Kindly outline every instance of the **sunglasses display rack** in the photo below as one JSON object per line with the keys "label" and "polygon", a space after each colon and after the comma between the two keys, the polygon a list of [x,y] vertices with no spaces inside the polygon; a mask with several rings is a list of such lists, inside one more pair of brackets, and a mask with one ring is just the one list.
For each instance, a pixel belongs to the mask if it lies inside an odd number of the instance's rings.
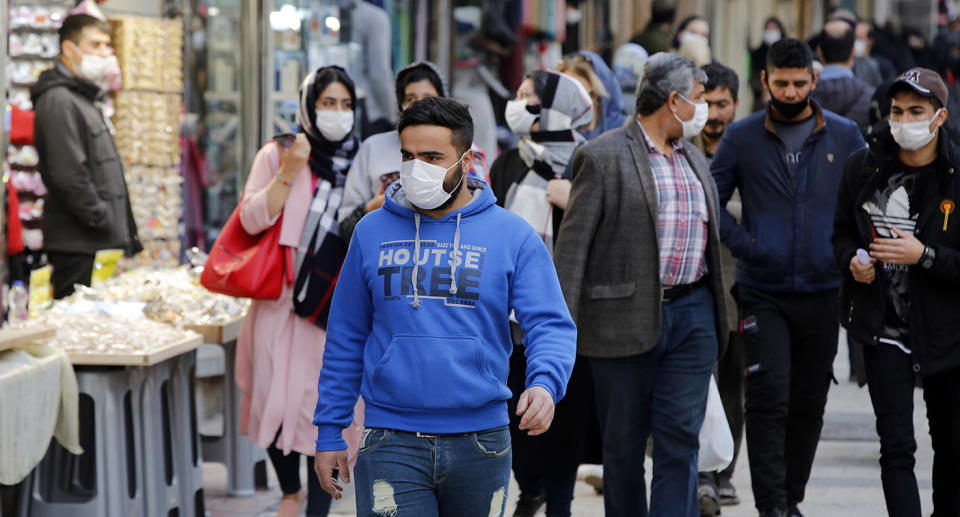
{"label": "sunglasses display rack", "polygon": [[144,251],[129,262],[128,266],[174,266],[179,264],[180,250],[179,223],[182,212],[182,179],[180,171],[180,117],[183,101],[183,28],[181,19],[174,20],[129,16],[110,17],[114,47],[121,69],[123,87],[114,96],[116,112],[113,119],[116,130],[115,139],[124,167],[133,212]]}

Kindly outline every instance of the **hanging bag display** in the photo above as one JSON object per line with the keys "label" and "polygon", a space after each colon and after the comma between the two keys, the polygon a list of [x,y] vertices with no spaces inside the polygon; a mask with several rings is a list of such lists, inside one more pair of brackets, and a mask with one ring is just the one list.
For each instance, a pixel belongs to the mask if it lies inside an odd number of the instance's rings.
{"label": "hanging bag display", "polygon": [[293,276],[292,257],[288,248],[279,244],[283,215],[278,219],[276,223],[259,235],[250,235],[243,227],[239,216],[241,205],[238,205],[226,223],[213,246],[200,279],[202,285],[210,291],[231,296],[264,300],[278,299],[282,291],[284,280],[292,284]]}

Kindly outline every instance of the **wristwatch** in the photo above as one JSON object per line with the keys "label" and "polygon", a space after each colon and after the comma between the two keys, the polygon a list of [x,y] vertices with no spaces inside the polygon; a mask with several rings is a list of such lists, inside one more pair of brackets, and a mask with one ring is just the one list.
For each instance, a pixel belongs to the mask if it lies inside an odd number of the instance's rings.
{"label": "wristwatch", "polygon": [[936,257],[936,253],[935,249],[929,246],[925,246],[924,251],[920,259],[920,263],[924,269],[931,269],[935,263]]}

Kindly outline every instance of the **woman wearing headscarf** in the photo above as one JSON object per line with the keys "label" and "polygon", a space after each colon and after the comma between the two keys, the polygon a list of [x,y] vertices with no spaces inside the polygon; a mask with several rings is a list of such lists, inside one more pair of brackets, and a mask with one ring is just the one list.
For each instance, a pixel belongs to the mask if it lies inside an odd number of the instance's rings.
{"label": "woman wearing headscarf", "polygon": [[564,57],[557,70],[578,79],[589,92],[594,103],[594,121],[584,127],[578,128],[587,140],[591,140],[607,131],[621,127],[626,119],[619,83],[611,70],[599,55],[589,51],[578,51]]}
{"label": "woman wearing headscarf", "polygon": [[[321,368],[330,298],[348,245],[340,237],[336,220],[346,174],[360,143],[353,135],[356,98],[353,80],[341,67],[329,66],[307,76],[301,85],[297,121],[300,132],[292,142],[269,142],[257,153],[240,205],[240,219],[245,230],[255,236],[276,224],[282,225],[279,242],[295,279],[292,284],[285,284],[278,300],[254,300],[237,341],[236,378],[242,393],[240,432],[268,451],[284,495],[278,509],[278,517],[298,516],[303,498],[300,476],[300,455],[307,455],[308,472],[312,472],[316,433],[312,420],[317,398],[316,384]],[[307,516],[326,516],[332,499],[321,488],[315,476],[308,475]],[[344,433],[352,451],[356,451],[363,422],[356,422]]]}
{"label": "woman wearing headscarf", "polygon": [[[591,140],[607,131],[621,127],[626,119],[620,85],[616,77],[600,56],[590,51],[579,51],[564,57],[557,70],[580,81],[590,94],[594,104],[594,120],[589,124],[576,128],[587,140]],[[549,181],[548,192],[552,203],[564,210],[568,201],[571,185],[570,178],[565,177]]]}
{"label": "woman wearing headscarf", "polygon": [[[499,156],[491,168],[491,185],[500,205],[521,216],[537,230],[551,251],[561,209],[553,205],[547,191],[548,183],[563,174],[577,147],[587,140],[575,129],[593,120],[593,102],[585,88],[572,77],[553,71],[538,71],[529,76],[521,83],[515,100],[508,102],[505,117],[512,131],[520,137],[519,147]],[[595,441],[586,437],[591,422],[596,425],[592,385],[587,362],[579,362],[575,365],[566,396],[558,403],[552,428],[544,435],[531,437],[519,430],[519,418],[515,416],[519,397],[523,391],[527,369],[522,331],[513,321],[510,326],[514,344],[508,383],[514,394],[510,403],[513,468],[521,493],[514,516],[533,516],[545,502],[548,516],[569,517],[578,467],[582,459],[584,444],[599,444],[599,431]]]}

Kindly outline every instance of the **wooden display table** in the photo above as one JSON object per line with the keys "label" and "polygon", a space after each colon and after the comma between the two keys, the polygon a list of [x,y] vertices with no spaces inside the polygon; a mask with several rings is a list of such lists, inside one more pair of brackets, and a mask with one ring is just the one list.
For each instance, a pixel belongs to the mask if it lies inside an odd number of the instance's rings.
{"label": "wooden display table", "polygon": [[224,344],[234,341],[238,338],[244,317],[239,317],[223,324],[205,325],[186,325],[183,327],[201,334],[204,343],[211,344]]}
{"label": "wooden display table", "polygon": [[160,347],[141,353],[87,353],[69,352],[68,357],[75,366],[151,366],[196,349],[203,343],[203,336],[195,336],[179,342]]}
{"label": "wooden display table", "polygon": [[49,328],[29,328],[27,329],[0,329],[0,352],[33,343],[37,341],[49,338],[55,335],[56,330]]}

